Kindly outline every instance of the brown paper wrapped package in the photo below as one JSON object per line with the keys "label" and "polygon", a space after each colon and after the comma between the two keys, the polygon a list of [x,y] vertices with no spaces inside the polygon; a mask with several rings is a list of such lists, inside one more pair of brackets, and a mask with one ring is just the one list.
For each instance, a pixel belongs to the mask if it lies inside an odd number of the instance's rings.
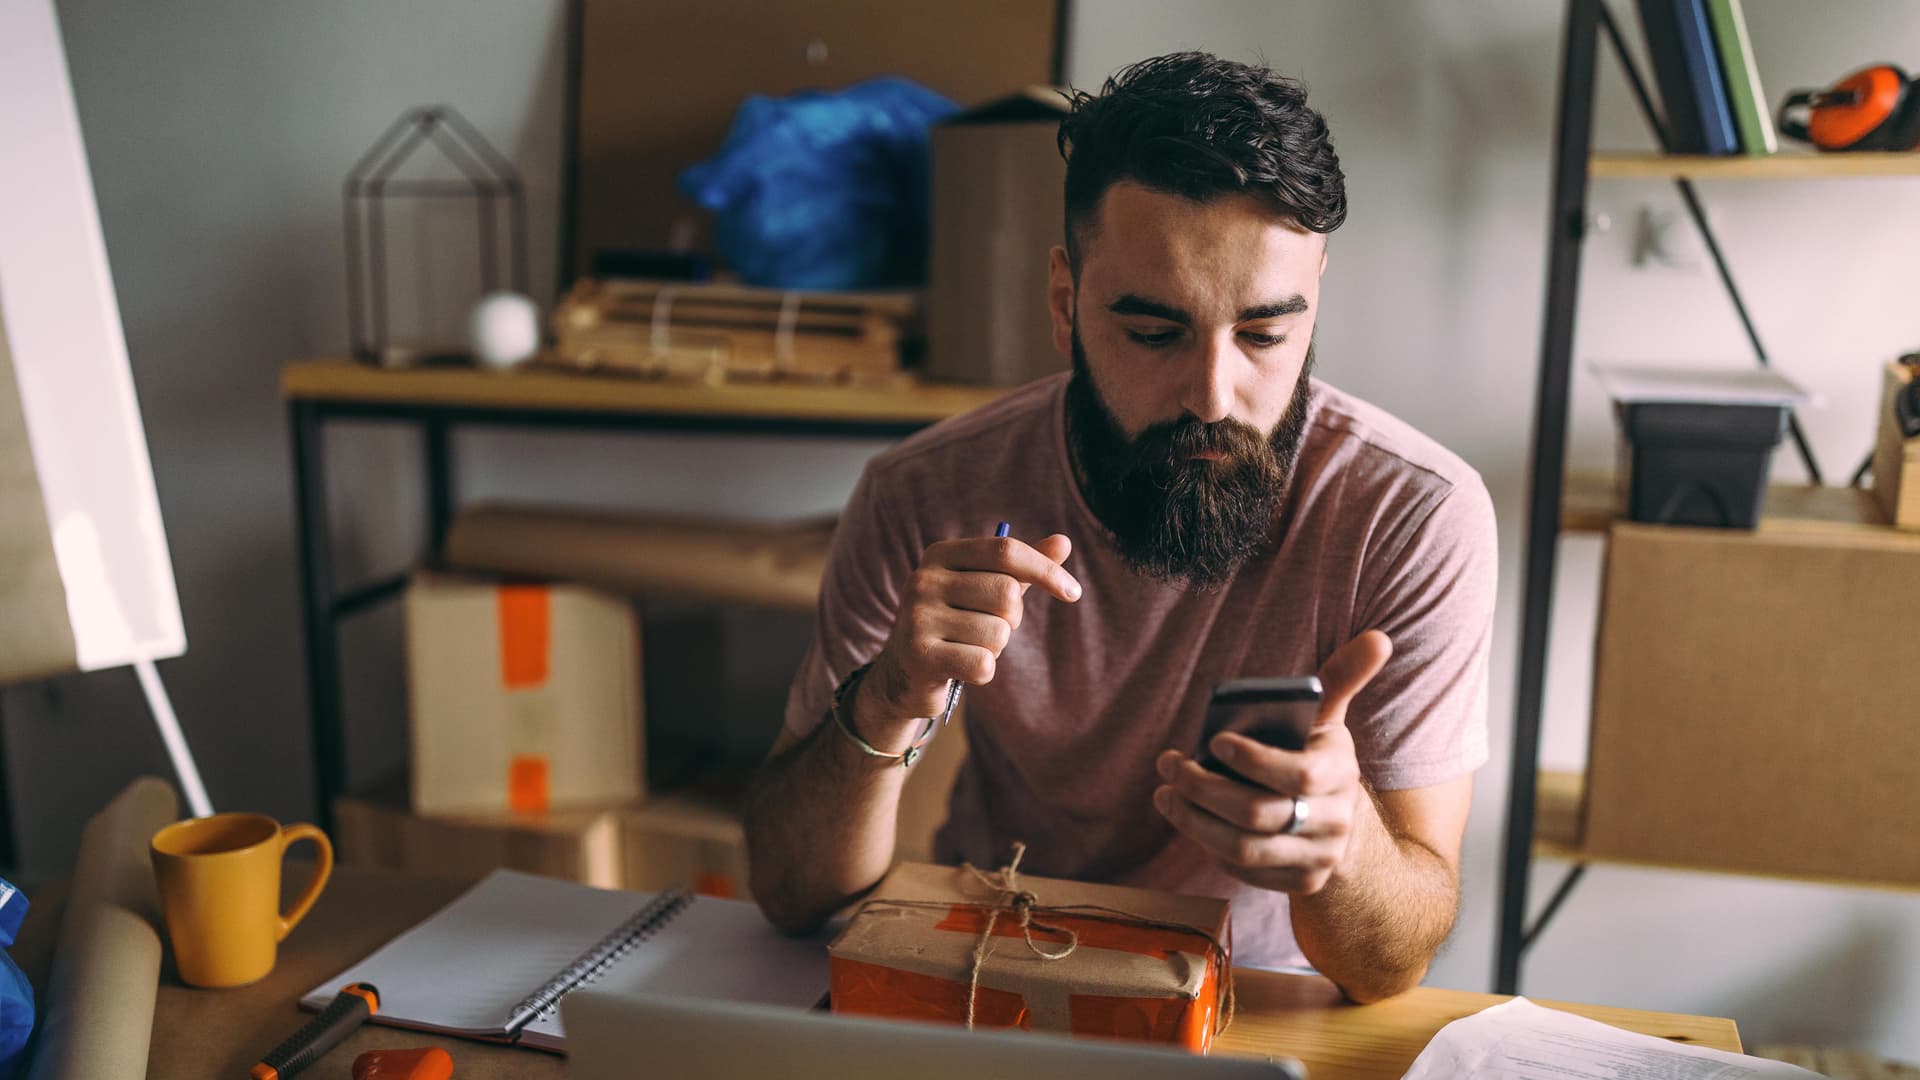
{"label": "brown paper wrapped package", "polygon": [[449,565],[464,569],[578,581],[619,592],[652,592],[805,611],[814,609],[832,530],[830,522],[789,525],[705,522],[524,507],[482,506],[461,513],[449,533],[446,552]]}
{"label": "brown paper wrapped package", "polygon": [[[1019,875],[1010,890],[997,888],[1006,871],[983,875],[973,869],[902,863],[882,881],[832,946],[834,1010],[925,1019],[969,1020],[969,1001],[979,1004],[979,1024],[1158,1039],[1205,1051],[1227,1003],[1228,904],[1225,900]],[[975,957],[989,918],[994,927],[985,959],[979,962],[978,995],[971,992]],[[1018,910],[1021,896],[1031,902],[1031,939],[1023,927]]]}

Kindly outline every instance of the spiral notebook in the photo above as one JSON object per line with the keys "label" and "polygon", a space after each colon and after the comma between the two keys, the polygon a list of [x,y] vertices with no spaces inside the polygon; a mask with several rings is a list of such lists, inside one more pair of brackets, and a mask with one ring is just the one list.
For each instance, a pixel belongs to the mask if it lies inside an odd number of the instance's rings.
{"label": "spiral notebook", "polygon": [[431,917],[305,995],[299,1005],[312,1011],[324,1008],[341,986],[361,980],[375,985],[382,1005],[370,1022],[565,1052],[565,1038],[556,1004],[569,992],[587,986],[619,992],[670,992],[679,996],[809,1008],[824,996],[829,980],[825,937],[793,939],[774,931],[752,904],[673,891],[653,895],[597,888],[499,869]]}

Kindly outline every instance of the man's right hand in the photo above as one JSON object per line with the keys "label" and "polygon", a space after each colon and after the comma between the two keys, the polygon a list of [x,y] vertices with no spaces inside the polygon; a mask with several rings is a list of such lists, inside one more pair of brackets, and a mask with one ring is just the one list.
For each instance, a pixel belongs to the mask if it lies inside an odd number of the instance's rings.
{"label": "man's right hand", "polygon": [[1032,545],[1013,538],[975,538],[937,542],[929,546],[903,589],[902,603],[889,638],[859,687],[854,712],[864,736],[882,750],[899,751],[909,744],[925,718],[939,715],[946,705],[950,679],[977,685],[992,681],[999,656],[1022,621],[1025,593],[1034,584],[1063,602],[1075,602],[1081,595],[1081,586],[1062,566],[1072,549],[1068,537],[1056,533]]}

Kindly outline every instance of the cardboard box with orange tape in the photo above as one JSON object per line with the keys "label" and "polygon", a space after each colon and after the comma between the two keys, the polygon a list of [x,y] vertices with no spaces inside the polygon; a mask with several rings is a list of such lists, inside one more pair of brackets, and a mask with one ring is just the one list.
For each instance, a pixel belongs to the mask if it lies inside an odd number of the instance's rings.
{"label": "cardboard box with orange tape", "polygon": [[680,885],[704,895],[741,899],[748,897],[747,849],[743,822],[744,776],[704,780],[653,798],[621,814],[621,824],[624,888],[651,893]]}
{"label": "cardboard box with orange tape", "polygon": [[405,603],[410,699],[412,809],[426,815],[522,813],[635,801],[644,795],[644,753],[638,621],[630,600],[577,585],[511,582],[422,571],[410,583]]}
{"label": "cardboard box with orange tape", "polygon": [[[1204,1054],[1230,1014],[1229,906],[1226,900],[951,867],[902,862],[875,889],[830,948],[832,1008],[837,1012],[920,1020],[969,1021],[975,1024],[1137,1039],[1178,1045]],[[992,947],[975,967],[978,944],[989,933]]]}
{"label": "cardboard box with orange tape", "polygon": [[424,816],[409,811],[404,777],[393,777],[387,782],[335,799],[333,840],[340,859],[345,864],[376,867],[422,876],[456,880],[475,880],[500,867],[606,888],[623,888],[620,814],[617,807],[590,807],[539,814],[498,813],[455,816]]}

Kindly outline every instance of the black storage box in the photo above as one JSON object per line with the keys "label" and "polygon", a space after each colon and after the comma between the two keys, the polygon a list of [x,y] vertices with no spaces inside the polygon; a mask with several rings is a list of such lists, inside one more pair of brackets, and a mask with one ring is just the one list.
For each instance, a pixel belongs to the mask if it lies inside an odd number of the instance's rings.
{"label": "black storage box", "polygon": [[1652,401],[1615,404],[1621,428],[1620,467],[1628,516],[1632,521],[1661,524],[1752,529],[1757,523],[1765,495],[1772,454],[1788,429],[1791,407],[1785,404],[1720,404]]}

